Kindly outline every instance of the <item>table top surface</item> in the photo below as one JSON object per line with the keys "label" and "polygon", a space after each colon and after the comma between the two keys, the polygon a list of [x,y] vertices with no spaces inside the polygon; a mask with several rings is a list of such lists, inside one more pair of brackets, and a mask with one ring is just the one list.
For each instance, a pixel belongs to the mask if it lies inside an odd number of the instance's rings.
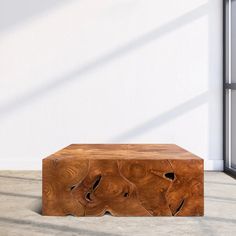
{"label": "table top surface", "polygon": [[163,160],[167,159],[172,160],[186,160],[193,159],[202,160],[201,158],[182,148],[174,144],[71,144],[46,158],[44,159],[53,158],[69,158],[90,159],[113,159],[117,160],[118,159],[126,159],[149,160],[147,159],[154,160],[159,160],[159,159]]}

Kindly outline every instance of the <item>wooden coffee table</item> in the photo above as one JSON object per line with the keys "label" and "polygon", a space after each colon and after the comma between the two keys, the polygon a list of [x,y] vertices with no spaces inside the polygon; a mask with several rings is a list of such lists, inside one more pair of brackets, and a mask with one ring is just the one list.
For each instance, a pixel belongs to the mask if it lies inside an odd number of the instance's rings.
{"label": "wooden coffee table", "polygon": [[83,216],[101,216],[107,213],[116,216],[201,216],[204,214],[203,177],[203,160],[200,158],[176,145],[170,144],[73,144],[43,159],[43,198],[42,211],[43,215],[60,216],[68,215]]}

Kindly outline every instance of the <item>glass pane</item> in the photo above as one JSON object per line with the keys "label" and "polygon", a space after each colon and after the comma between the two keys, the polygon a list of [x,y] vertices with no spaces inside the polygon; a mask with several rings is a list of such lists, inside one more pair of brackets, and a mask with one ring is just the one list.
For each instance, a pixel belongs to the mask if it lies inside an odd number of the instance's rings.
{"label": "glass pane", "polygon": [[229,83],[229,3],[228,1],[224,1],[225,6],[225,10],[224,14],[225,14],[224,18],[225,22],[224,23],[225,33],[224,35],[225,43],[224,47],[225,53],[224,57],[226,69],[225,72],[225,78],[224,78],[226,83]]}
{"label": "glass pane", "polygon": [[235,44],[236,40],[236,0],[232,0],[234,1],[231,1],[231,13],[232,17],[231,24],[231,56],[232,60],[231,62],[232,80],[233,83],[236,83],[236,42]]}
{"label": "glass pane", "polygon": [[225,144],[225,158],[227,159],[225,159],[227,167],[231,166],[230,165],[229,158],[230,158],[229,145],[230,140],[229,137],[229,127],[230,129],[229,120],[229,111],[230,107],[229,106],[230,104],[229,99],[230,99],[229,95],[231,92],[231,90],[226,90],[225,93],[225,105],[224,103],[225,109],[225,134],[224,138]]}
{"label": "glass pane", "polygon": [[231,101],[231,166],[234,168],[236,168],[236,121],[236,90],[232,90]]}

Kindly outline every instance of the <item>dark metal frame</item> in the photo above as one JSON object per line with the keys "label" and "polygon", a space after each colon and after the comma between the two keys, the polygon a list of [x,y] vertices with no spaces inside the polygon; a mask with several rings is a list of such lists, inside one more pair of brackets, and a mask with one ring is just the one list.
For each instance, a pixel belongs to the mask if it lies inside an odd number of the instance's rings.
{"label": "dark metal frame", "polygon": [[229,131],[227,122],[228,122],[227,98],[227,91],[232,90],[236,90],[236,83],[228,83],[227,79],[228,73],[228,51],[232,49],[228,50],[229,44],[228,39],[229,33],[228,26],[229,28],[228,21],[228,11],[229,1],[232,1],[230,0],[223,0],[223,151],[224,167],[224,171],[228,174],[235,178],[236,178],[236,170],[230,166],[229,165],[229,158],[228,147],[228,133]]}

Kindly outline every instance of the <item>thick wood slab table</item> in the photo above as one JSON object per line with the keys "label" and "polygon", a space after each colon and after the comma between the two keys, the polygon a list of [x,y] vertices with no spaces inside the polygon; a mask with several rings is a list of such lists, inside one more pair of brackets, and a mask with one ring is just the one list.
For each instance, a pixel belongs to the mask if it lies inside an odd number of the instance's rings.
{"label": "thick wood slab table", "polygon": [[144,144],[95,144],[79,145],[73,144],[44,159],[43,160],[43,202],[42,211],[43,215],[60,216],[68,215],[83,216],[101,216],[107,213],[116,216],[202,216],[204,212],[203,185],[203,160],[189,152],[175,145],[169,144],[164,145]]}

